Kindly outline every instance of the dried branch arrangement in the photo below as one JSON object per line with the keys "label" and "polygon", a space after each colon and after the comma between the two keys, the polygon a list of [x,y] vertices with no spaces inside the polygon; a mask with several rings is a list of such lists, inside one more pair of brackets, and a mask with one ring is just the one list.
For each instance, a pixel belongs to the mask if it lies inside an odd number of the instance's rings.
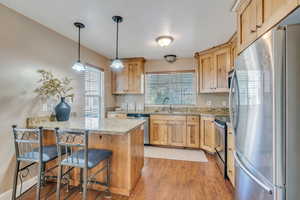
{"label": "dried branch arrangement", "polygon": [[74,95],[72,92],[73,88],[70,85],[72,80],[66,77],[60,80],[60,79],[54,77],[54,75],[50,72],[43,70],[38,70],[37,72],[41,75],[41,79],[37,82],[42,85],[40,87],[35,89],[35,93],[36,93],[43,98],[47,98],[54,97],[58,99],[62,98],[63,97],[71,97],[73,100]]}

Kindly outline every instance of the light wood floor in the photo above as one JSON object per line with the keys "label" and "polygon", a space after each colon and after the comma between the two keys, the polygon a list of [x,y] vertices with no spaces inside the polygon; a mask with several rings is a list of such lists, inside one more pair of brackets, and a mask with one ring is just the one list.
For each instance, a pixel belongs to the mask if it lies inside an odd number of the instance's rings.
{"label": "light wood floor", "polygon": [[[207,155],[209,162],[205,163],[182,161],[169,160],[161,159],[145,158],[145,165],[142,176],[137,185],[132,195],[128,198],[114,195],[112,199],[115,200],[233,200],[233,190],[231,184],[223,179],[219,170],[216,165],[215,160],[212,156]],[[35,188],[33,188],[23,195],[20,199],[25,200],[30,200],[34,199],[35,193]],[[42,195],[43,199],[45,199],[45,194],[55,190],[55,184],[49,184],[43,188]],[[81,198],[79,191],[75,189],[70,193],[75,192],[67,199],[74,200],[80,200]],[[89,191],[89,199],[93,199],[101,193],[96,191]],[[53,194],[47,199],[51,200],[55,200],[55,194]],[[65,191],[63,195],[68,195]]]}

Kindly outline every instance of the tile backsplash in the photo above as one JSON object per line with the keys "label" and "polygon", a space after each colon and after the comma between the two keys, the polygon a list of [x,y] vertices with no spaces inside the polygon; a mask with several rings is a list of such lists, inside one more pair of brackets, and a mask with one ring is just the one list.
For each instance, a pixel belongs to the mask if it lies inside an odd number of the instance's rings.
{"label": "tile backsplash", "polygon": [[[186,106],[185,107],[191,107],[220,108],[227,108],[228,106],[228,98],[229,100],[228,94],[199,94],[201,95],[197,95],[197,103],[196,105]],[[152,107],[152,105],[145,105],[144,96],[145,95],[117,95],[116,98],[116,107],[120,107],[124,110],[143,110],[144,107]],[[175,104],[174,107],[183,107],[182,105],[177,106]]]}

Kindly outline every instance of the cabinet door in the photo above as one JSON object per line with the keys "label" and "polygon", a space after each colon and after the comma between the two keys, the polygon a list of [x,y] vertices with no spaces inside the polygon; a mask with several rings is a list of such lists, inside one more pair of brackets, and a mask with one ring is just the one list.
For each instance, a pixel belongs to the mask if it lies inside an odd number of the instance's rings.
{"label": "cabinet door", "polygon": [[199,148],[200,146],[200,120],[198,116],[188,116],[187,119],[187,135],[186,146],[188,147],[195,148]]}
{"label": "cabinet door", "polygon": [[218,50],[214,53],[214,67],[216,68],[215,73],[216,71],[215,80],[215,91],[218,92],[228,92],[228,80],[227,78],[230,67],[230,49],[229,47],[225,47]]}
{"label": "cabinet door", "polygon": [[256,0],[246,0],[238,11],[237,17],[238,15],[238,51],[240,52],[248,46],[255,40],[257,35],[256,18]]}
{"label": "cabinet door", "polygon": [[282,19],[290,13],[294,9],[298,6],[298,4],[297,0],[256,0],[257,14],[257,18],[256,16],[257,21],[258,35],[260,36],[275,25]]}
{"label": "cabinet door", "polygon": [[200,55],[199,58],[199,85],[200,93],[207,93],[212,92],[215,90],[213,89],[215,86],[215,69],[213,61],[213,54],[206,54],[204,55]]}
{"label": "cabinet door", "polygon": [[235,61],[237,57],[237,35],[235,35],[232,40],[231,42],[230,53],[230,67],[229,71],[233,69],[234,69],[235,65]]}
{"label": "cabinet door", "polygon": [[150,144],[157,145],[167,145],[168,139],[168,121],[161,120],[151,119],[150,126]]}
{"label": "cabinet door", "polygon": [[214,119],[212,118],[207,118],[201,117],[201,135],[200,144],[201,148],[208,151],[212,153],[215,153],[216,139],[215,134]]}
{"label": "cabinet door", "polygon": [[234,152],[235,148],[234,143],[234,136],[231,128],[228,128],[228,138],[227,155],[227,166],[228,164],[227,173],[229,178],[233,186],[235,185],[235,173],[234,156]]}
{"label": "cabinet door", "polygon": [[142,94],[144,91],[144,84],[143,80],[144,76],[144,68],[141,63],[142,62],[132,62],[128,63],[128,92],[134,94]]}
{"label": "cabinet door", "polygon": [[178,146],[182,147],[186,146],[186,121],[185,119],[183,120],[176,120],[168,121],[168,145],[174,146]]}
{"label": "cabinet door", "polygon": [[123,94],[127,92],[128,92],[128,76],[129,70],[128,65],[127,63],[123,63],[124,65],[124,69],[120,72],[112,72],[112,82],[113,94]]}

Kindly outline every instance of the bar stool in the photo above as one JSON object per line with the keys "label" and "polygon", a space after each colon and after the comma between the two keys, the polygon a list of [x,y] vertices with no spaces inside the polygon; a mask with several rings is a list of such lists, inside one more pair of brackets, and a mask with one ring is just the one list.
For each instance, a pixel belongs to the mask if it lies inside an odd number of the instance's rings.
{"label": "bar stool", "polygon": [[[38,164],[38,176],[36,190],[36,200],[39,200],[41,195],[41,191],[40,193],[42,183],[44,183],[46,177],[45,173],[57,167],[55,166],[46,171],[45,168],[46,163],[50,162],[58,157],[57,146],[55,145],[43,146],[43,129],[42,127],[35,129],[23,129],[19,128],[15,125],[13,125],[14,142],[15,146],[16,158],[16,164],[14,178],[13,183],[13,187],[12,200],[16,200],[16,194],[19,172],[26,170],[28,170],[28,168],[35,164]],[[30,163],[20,169],[20,162]],[[61,154],[64,154],[65,152],[61,150]]]}
{"label": "bar stool", "polygon": [[[110,170],[112,151],[108,150],[100,149],[88,149],[88,139],[89,131],[64,130],[60,130],[59,128],[56,128],[56,138],[59,158],[58,156],[58,176],[56,198],[58,200],[60,200],[60,196],[61,178],[72,170],[69,170],[63,174],[63,167],[66,166],[74,168],[80,168],[80,186],[83,190],[82,199],[85,200],[87,199],[87,186],[89,183],[93,183],[102,185],[106,187],[105,193],[107,197],[111,197],[111,193],[109,189],[110,183],[110,178],[111,174]],[[105,170],[106,172],[106,181],[102,182],[96,181],[94,177],[101,172]],[[104,166],[98,170],[92,175],[88,177],[88,170],[93,168],[102,162],[105,162]],[[66,156],[63,160],[61,153],[61,149],[65,149],[69,148],[70,150],[66,155]]]}

